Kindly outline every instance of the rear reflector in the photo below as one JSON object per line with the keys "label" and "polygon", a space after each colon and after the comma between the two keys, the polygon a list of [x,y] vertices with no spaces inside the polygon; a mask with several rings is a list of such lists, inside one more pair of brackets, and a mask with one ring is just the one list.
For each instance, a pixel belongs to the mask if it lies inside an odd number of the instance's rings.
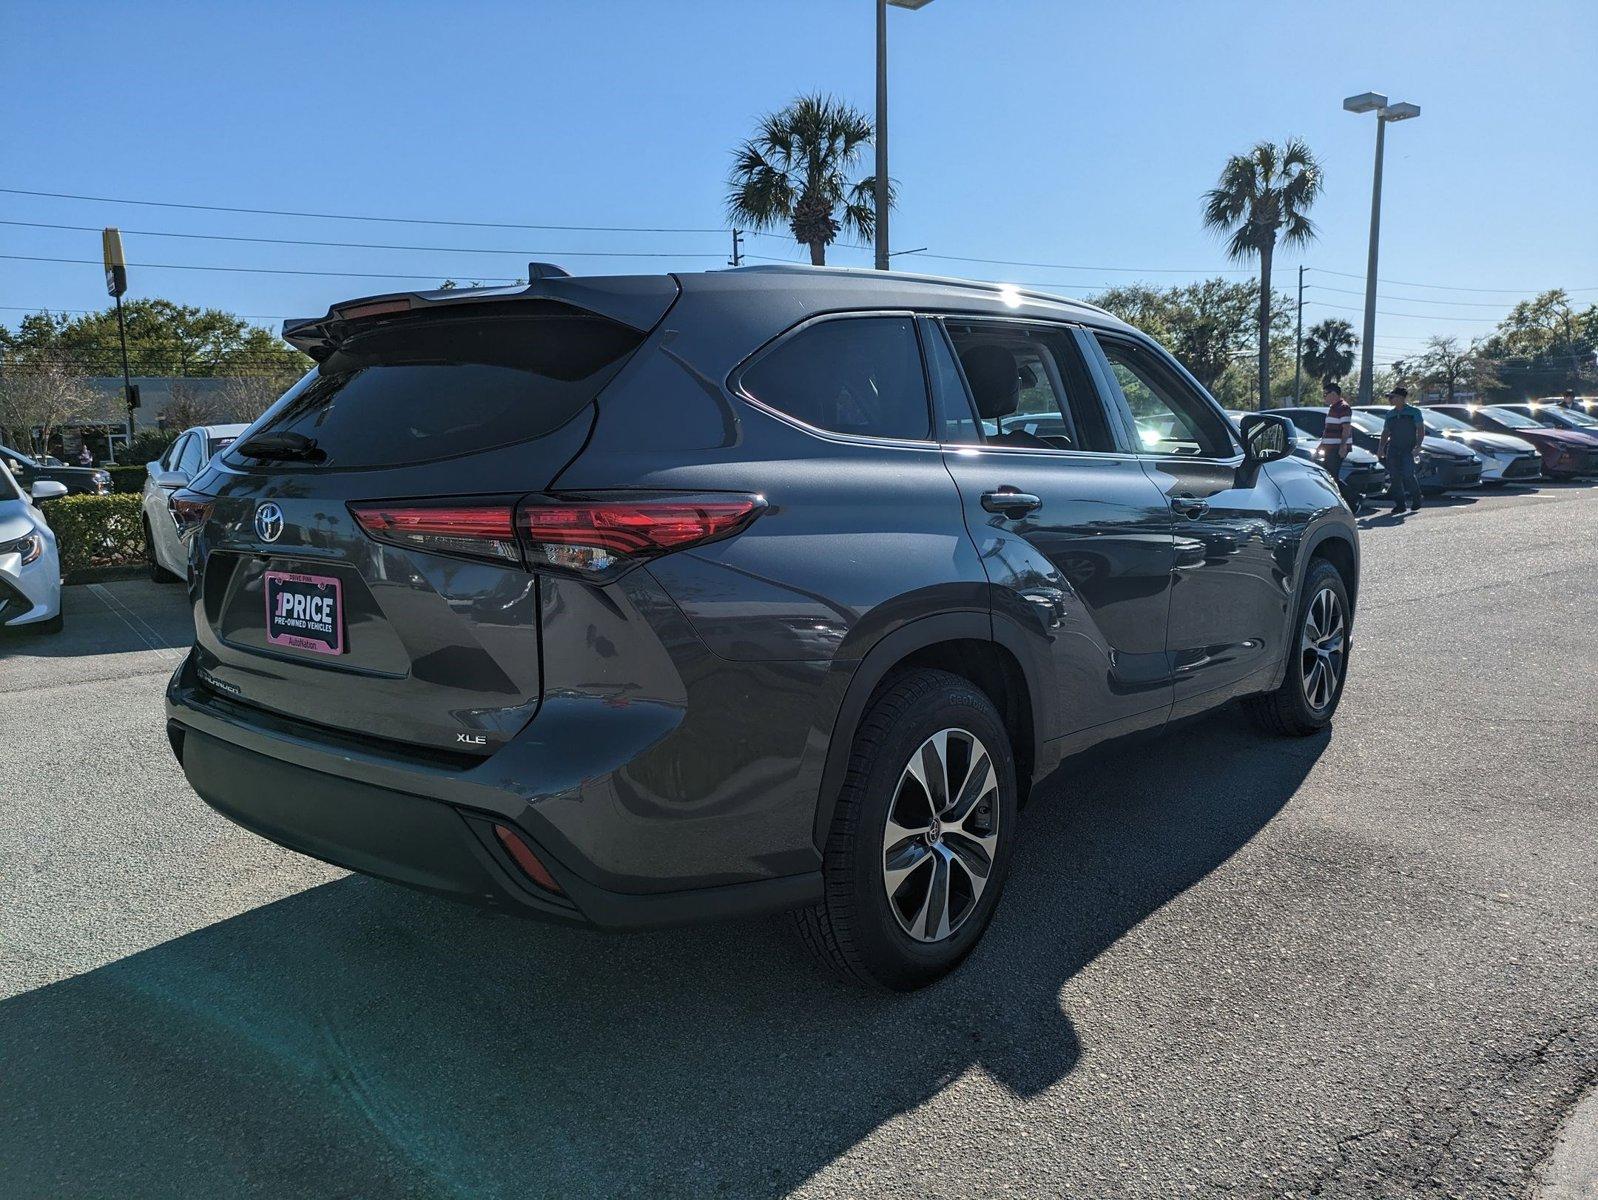
{"label": "rear reflector", "polygon": [[521,871],[542,889],[558,894],[564,894],[561,888],[532,850],[518,834],[505,826],[496,824],[493,828],[496,837]]}
{"label": "rear reflector", "polygon": [[699,495],[627,493],[623,494],[568,496],[533,494],[515,503],[506,498],[429,500],[350,503],[353,518],[373,539],[416,549],[560,572],[604,582],[642,561],[676,550],[724,538],[744,529],[766,506],[760,496],[720,493]]}

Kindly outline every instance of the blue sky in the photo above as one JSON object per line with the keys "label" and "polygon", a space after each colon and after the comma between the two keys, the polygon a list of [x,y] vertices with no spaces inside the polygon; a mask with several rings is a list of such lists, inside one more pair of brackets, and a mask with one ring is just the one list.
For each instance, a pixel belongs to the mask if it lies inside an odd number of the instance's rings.
{"label": "blue sky", "polygon": [[[1090,6],[1058,0],[938,0],[919,12],[891,11],[892,172],[903,190],[893,243],[941,254],[1067,264],[1088,269],[1016,268],[920,257],[924,269],[1055,286],[1071,295],[1130,280],[1176,282],[1236,267],[1199,225],[1199,201],[1226,157],[1263,138],[1305,137],[1327,169],[1316,245],[1279,259],[1278,286],[1290,288],[1298,261],[1311,265],[1306,322],[1335,314],[1359,321],[1374,121],[1341,112],[1342,96],[1370,89],[1422,105],[1423,116],[1389,131],[1380,305],[1378,332],[1379,361],[1413,350],[1428,333],[1479,335],[1518,297],[1556,285],[1598,301],[1598,91],[1591,72],[1598,8],[1591,0],[1305,4],[1167,0]],[[0,187],[212,205],[532,224],[721,227],[728,152],[762,113],[814,88],[871,108],[874,8],[869,0],[658,1],[626,0],[352,4],[132,3],[114,6],[0,0],[0,92],[7,114]],[[725,234],[562,232],[312,220],[73,201],[0,193],[0,219],[89,227],[85,232],[0,224],[0,254],[98,260],[98,227],[122,226],[131,262],[472,278],[517,275],[530,257],[589,272],[719,267],[727,251]],[[412,286],[396,280],[133,267],[132,293],[219,306],[267,320],[322,311],[335,298]],[[106,303],[98,266],[0,259],[0,321],[37,307],[92,308]],[[458,248],[445,252],[166,239],[134,230]],[[752,253],[797,259],[791,240],[751,238]],[[584,257],[578,251],[648,252],[666,257]],[[834,261],[866,265],[869,255],[840,249]]]}

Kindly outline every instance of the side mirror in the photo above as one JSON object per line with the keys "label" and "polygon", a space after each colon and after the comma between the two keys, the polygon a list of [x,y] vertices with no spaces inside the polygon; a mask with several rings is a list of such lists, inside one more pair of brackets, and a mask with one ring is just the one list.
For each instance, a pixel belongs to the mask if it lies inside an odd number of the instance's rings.
{"label": "side mirror", "polygon": [[1245,415],[1240,423],[1240,430],[1246,458],[1253,463],[1266,463],[1288,457],[1292,452],[1293,441],[1290,423],[1286,418],[1276,415],[1255,413]]}
{"label": "side mirror", "polygon": [[68,495],[68,489],[66,485],[58,481],[52,480],[38,480],[31,486],[31,496],[36,501],[48,500],[62,497]]}
{"label": "side mirror", "polygon": [[189,481],[188,477],[181,471],[154,469],[151,473],[152,477],[158,486],[169,491],[173,491],[186,485]]}

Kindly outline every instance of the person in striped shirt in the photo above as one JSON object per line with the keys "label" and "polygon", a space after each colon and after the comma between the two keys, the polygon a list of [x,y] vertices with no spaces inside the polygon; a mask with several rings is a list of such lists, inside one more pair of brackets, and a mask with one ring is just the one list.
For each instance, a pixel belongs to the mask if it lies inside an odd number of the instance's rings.
{"label": "person in striped shirt", "polygon": [[1323,398],[1328,408],[1320,444],[1322,464],[1335,481],[1339,479],[1339,472],[1343,461],[1353,447],[1352,408],[1343,396],[1339,384],[1329,380],[1323,383]]}

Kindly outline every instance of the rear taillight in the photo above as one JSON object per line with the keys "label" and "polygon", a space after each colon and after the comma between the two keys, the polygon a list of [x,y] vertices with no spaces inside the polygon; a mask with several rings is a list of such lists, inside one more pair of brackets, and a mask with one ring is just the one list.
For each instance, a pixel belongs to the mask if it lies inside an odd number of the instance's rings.
{"label": "rear taillight", "polygon": [[352,503],[349,509],[357,522],[373,539],[422,550],[522,565],[529,569],[550,570],[599,581],[608,581],[640,562],[668,552],[721,539],[743,530],[766,506],[760,496],[727,493],[693,494],[628,493],[560,496],[536,494],[514,503],[506,499],[468,500],[464,499]]}
{"label": "rear taillight", "polygon": [[429,551],[487,558],[521,565],[522,558],[514,528],[514,504],[505,502],[483,504],[463,503],[406,503],[351,504],[351,513],[366,532],[377,540]]}
{"label": "rear taillight", "polygon": [[192,492],[181,488],[169,499],[169,508],[176,524],[180,537],[196,530],[209,519],[214,505],[214,497]]}

